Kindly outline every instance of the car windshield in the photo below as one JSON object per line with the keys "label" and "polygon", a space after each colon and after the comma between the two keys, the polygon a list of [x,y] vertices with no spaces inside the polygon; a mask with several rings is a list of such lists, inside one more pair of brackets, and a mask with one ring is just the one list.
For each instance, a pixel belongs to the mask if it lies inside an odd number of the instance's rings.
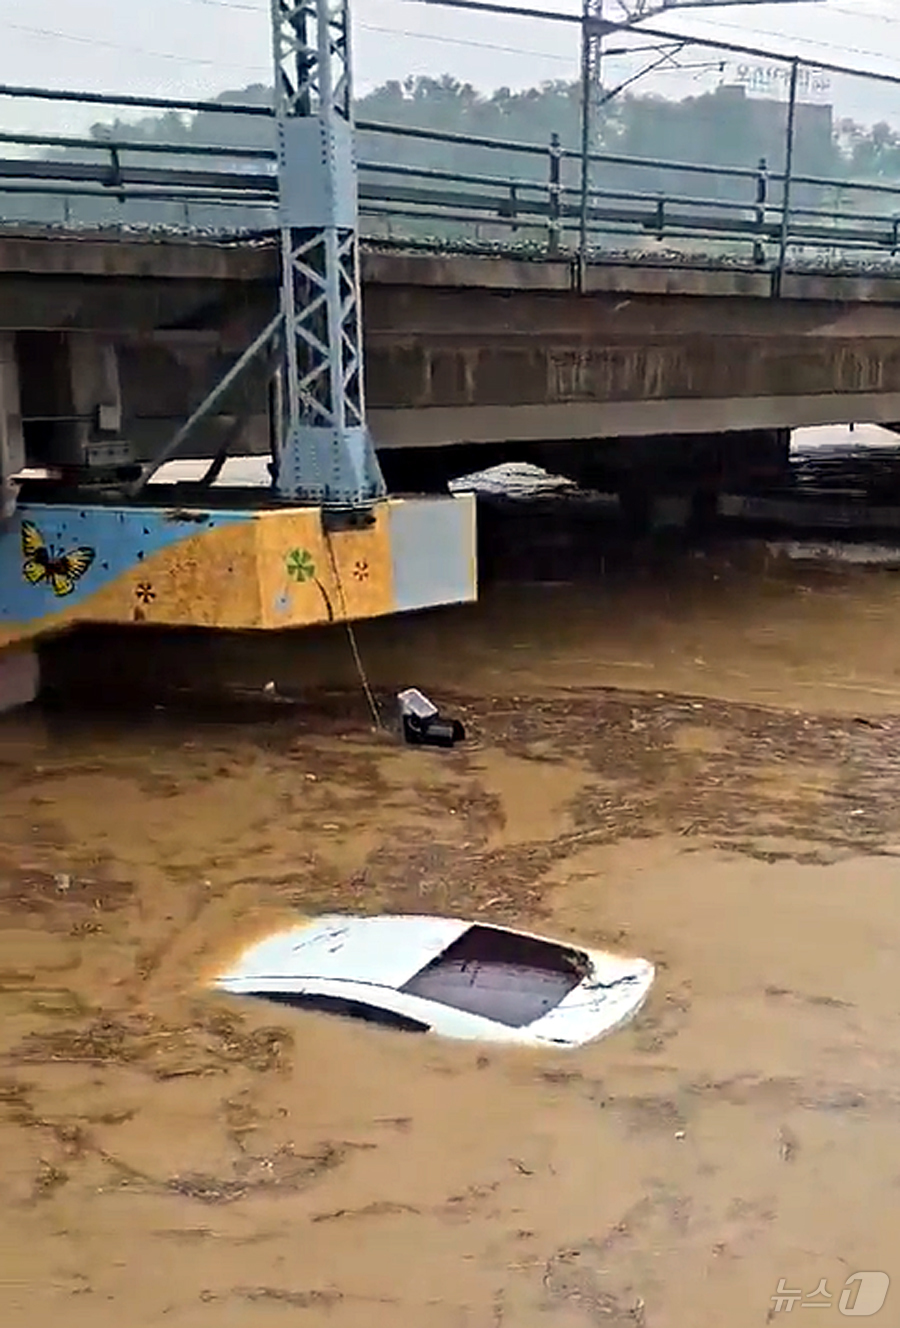
{"label": "car windshield", "polygon": [[546,941],[474,925],[404,985],[403,992],[453,1008],[490,1019],[510,1027],[525,1027],[555,1008],[590,972],[590,961],[585,953]]}

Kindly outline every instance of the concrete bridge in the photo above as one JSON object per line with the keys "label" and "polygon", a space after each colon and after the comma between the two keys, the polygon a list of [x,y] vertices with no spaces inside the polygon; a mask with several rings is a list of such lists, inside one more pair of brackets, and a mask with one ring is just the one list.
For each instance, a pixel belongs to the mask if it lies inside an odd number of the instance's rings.
{"label": "concrete bridge", "polygon": [[[609,469],[688,458],[712,442],[735,463],[782,445],[791,428],[828,423],[900,421],[900,273],[802,270],[785,273],[777,299],[768,272],[711,263],[605,260],[581,268],[576,260],[372,250],[363,255],[368,393],[371,423],[389,483],[395,488],[432,486],[473,468],[514,457],[532,458],[570,475],[596,479]],[[21,416],[28,465],[109,461],[130,445],[139,459],[151,458],[278,306],[278,256],[274,243],[96,233],[14,232],[0,236],[0,410],[4,437],[15,438]],[[183,455],[211,455],[230,427],[233,453],[266,452],[270,441],[265,383],[261,372],[200,431]]]}

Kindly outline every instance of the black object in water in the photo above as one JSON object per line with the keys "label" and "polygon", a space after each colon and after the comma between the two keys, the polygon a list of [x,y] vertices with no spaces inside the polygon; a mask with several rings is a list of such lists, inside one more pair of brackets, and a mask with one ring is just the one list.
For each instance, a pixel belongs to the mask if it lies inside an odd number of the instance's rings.
{"label": "black object in water", "polygon": [[416,745],[428,745],[448,748],[465,739],[465,730],[458,720],[449,720],[441,716],[433,702],[417,689],[410,688],[398,695],[404,738],[408,743]]}
{"label": "black object in water", "polygon": [[465,739],[465,730],[460,721],[446,719],[438,714],[424,720],[412,715],[403,715],[403,726],[404,736],[407,742],[414,745],[426,745],[449,748]]}

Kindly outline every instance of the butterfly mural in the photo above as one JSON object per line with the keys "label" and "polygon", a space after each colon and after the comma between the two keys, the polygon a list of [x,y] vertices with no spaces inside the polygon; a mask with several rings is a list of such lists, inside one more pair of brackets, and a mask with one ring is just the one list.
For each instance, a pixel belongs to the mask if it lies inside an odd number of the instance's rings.
{"label": "butterfly mural", "polygon": [[56,596],[63,597],[72,594],[81,578],[85,575],[95,560],[95,549],[88,547],[79,547],[67,552],[58,552],[54,545],[48,545],[37,526],[26,519],[22,522],[21,535],[23,563],[22,572],[25,579],[31,585],[49,584]]}

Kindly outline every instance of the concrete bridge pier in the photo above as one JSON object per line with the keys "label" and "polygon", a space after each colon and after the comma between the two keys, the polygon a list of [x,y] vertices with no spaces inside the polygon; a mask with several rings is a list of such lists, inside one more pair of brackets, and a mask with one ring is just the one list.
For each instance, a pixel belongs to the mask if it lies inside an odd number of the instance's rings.
{"label": "concrete bridge pier", "polygon": [[24,431],[30,464],[83,471],[109,470],[128,465],[133,459],[133,447],[123,435],[123,401],[118,347],[112,338],[90,330],[21,332],[16,341]]}
{"label": "concrete bridge pier", "polygon": [[576,482],[581,489],[618,494],[625,523],[636,535],[663,528],[702,529],[714,517],[720,492],[732,490],[743,491],[785,480],[789,470],[791,430],[784,428],[705,434],[671,434],[642,437],[574,439],[568,441],[459,444],[442,448],[387,448],[379,454],[383,472],[392,492],[442,492],[453,479],[506,463],[526,461]]}
{"label": "concrete bridge pier", "polygon": [[[577,442],[557,457],[560,471],[583,487],[617,493],[627,525],[637,533],[659,528],[703,528],[715,514],[718,497],[724,491],[750,489],[783,481],[789,472],[791,430],[784,429],[736,431],[716,434],[654,435],[644,438],[599,440],[591,447]],[[554,448],[543,448],[541,464],[552,467]]]}
{"label": "concrete bridge pier", "polygon": [[38,696],[40,689],[40,664],[38,651],[30,646],[0,648],[0,715],[34,701]]}
{"label": "concrete bridge pier", "polygon": [[25,453],[20,396],[18,364],[14,334],[0,331],[0,526],[14,515],[17,493],[14,477],[25,467]]}

